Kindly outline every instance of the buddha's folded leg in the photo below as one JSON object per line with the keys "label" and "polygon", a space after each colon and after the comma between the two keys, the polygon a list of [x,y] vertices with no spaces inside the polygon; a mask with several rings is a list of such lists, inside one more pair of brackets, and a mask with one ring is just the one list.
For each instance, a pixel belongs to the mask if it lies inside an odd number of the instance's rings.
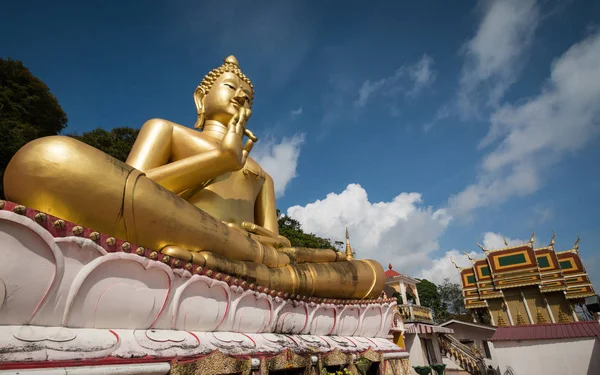
{"label": "buddha's folded leg", "polygon": [[378,297],[385,284],[385,277],[384,270],[378,262],[367,260],[359,260],[323,263],[313,263],[291,264],[276,268],[270,268],[256,262],[240,261],[234,261],[206,251],[203,251],[193,255],[202,259],[201,265],[217,271],[240,277],[250,283],[265,286],[271,289],[304,296],[315,296],[325,298],[349,298],[353,299],[374,298]]}
{"label": "buddha's folded leg", "polygon": [[139,171],[90,146],[69,137],[55,136],[37,139],[29,143],[16,153],[7,167],[4,180],[5,192],[8,199],[55,216],[146,247],[159,250],[171,244],[193,251],[209,250],[233,260],[253,261],[276,267],[289,263],[289,258],[271,247],[262,245],[240,231],[234,230],[146,177]]}

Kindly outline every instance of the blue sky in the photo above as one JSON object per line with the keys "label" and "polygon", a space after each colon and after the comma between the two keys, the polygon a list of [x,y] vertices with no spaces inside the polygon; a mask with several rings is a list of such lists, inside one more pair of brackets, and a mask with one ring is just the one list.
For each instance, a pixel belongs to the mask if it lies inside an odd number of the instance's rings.
{"label": "blue sky", "polygon": [[600,215],[600,143],[598,137],[600,122],[600,3],[593,1],[554,1],[510,0],[502,1],[411,2],[287,1],[226,2],[158,1],[16,2],[4,5],[0,18],[0,56],[21,60],[47,84],[69,116],[68,133],[122,126],[140,127],[147,119],[159,117],[192,127],[196,117],[191,93],[207,71],[221,64],[224,57],[233,53],[257,90],[249,126],[261,140],[252,153],[274,177],[278,187],[278,206],[302,221],[306,230],[335,239],[342,239],[347,225],[359,256],[372,257],[405,273],[440,281],[446,276],[457,276],[448,258],[468,264],[458,251],[476,252],[475,240],[490,247],[501,246],[501,235],[511,241],[526,240],[535,228],[540,245],[548,242],[554,229],[557,233],[557,249],[571,248],[577,233],[581,236],[581,253],[597,287],[600,281]]}

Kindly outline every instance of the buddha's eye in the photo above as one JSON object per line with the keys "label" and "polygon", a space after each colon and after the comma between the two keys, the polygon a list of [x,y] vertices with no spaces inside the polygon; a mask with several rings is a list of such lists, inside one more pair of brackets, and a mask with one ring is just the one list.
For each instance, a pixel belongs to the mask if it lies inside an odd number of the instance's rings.
{"label": "buddha's eye", "polygon": [[236,88],[232,85],[228,83],[225,83],[225,85],[233,90],[236,90]]}

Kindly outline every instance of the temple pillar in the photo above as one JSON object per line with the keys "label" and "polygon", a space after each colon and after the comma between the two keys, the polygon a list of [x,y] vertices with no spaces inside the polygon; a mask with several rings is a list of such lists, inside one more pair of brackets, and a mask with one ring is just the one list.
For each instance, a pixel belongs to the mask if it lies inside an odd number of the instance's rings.
{"label": "temple pillar", "polygon": [[403,304],[407,304],[406,286],[405,286],[404,282],[400,282],[400,291],[402,299]]}
{"label": "temple pillar", "polygon": [[526,312],[529,319],[529,324],[535,324],[535,320],[533,318],[532,314],[528,305],[524,294],[521,288],[520,291],[520,292],[524,307],[525,307]]}
{"label": "temple pillar", "polygon": [[544,304],[545,302],[546,309],[550,317],[552,323],[556,323],[556,321],[552,312],[550,305],[545,296],[543,296]]}
{"label": "temple pillar", "polygon": [[506,312],[509,319],[510,325],[513,326],[515,325],[510,308],[503,293],[503,295],[502,299],[506,308]]}
{"label": "temple pillar", "polygon": [[418,290],[416,286],[417,285],[413,286],[413,291],[415,298],[417,306],[418,305],[420,305],[420,301],[418,293]]}

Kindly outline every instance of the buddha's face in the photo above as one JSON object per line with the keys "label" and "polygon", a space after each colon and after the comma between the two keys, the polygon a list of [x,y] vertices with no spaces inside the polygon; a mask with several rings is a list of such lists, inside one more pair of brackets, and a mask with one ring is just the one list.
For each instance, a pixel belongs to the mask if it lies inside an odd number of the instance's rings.
{"label": "buddha's face", "polygon": [[233,115],[239,112],[240,107],[250,108],[250,99],[253,94],[252,90],[248,84],[240,79],[235,73],[226,72],[217,78],[210,90],[205,96],[203,101],[204,105],[205,120],[216,120],[226,125]]}

